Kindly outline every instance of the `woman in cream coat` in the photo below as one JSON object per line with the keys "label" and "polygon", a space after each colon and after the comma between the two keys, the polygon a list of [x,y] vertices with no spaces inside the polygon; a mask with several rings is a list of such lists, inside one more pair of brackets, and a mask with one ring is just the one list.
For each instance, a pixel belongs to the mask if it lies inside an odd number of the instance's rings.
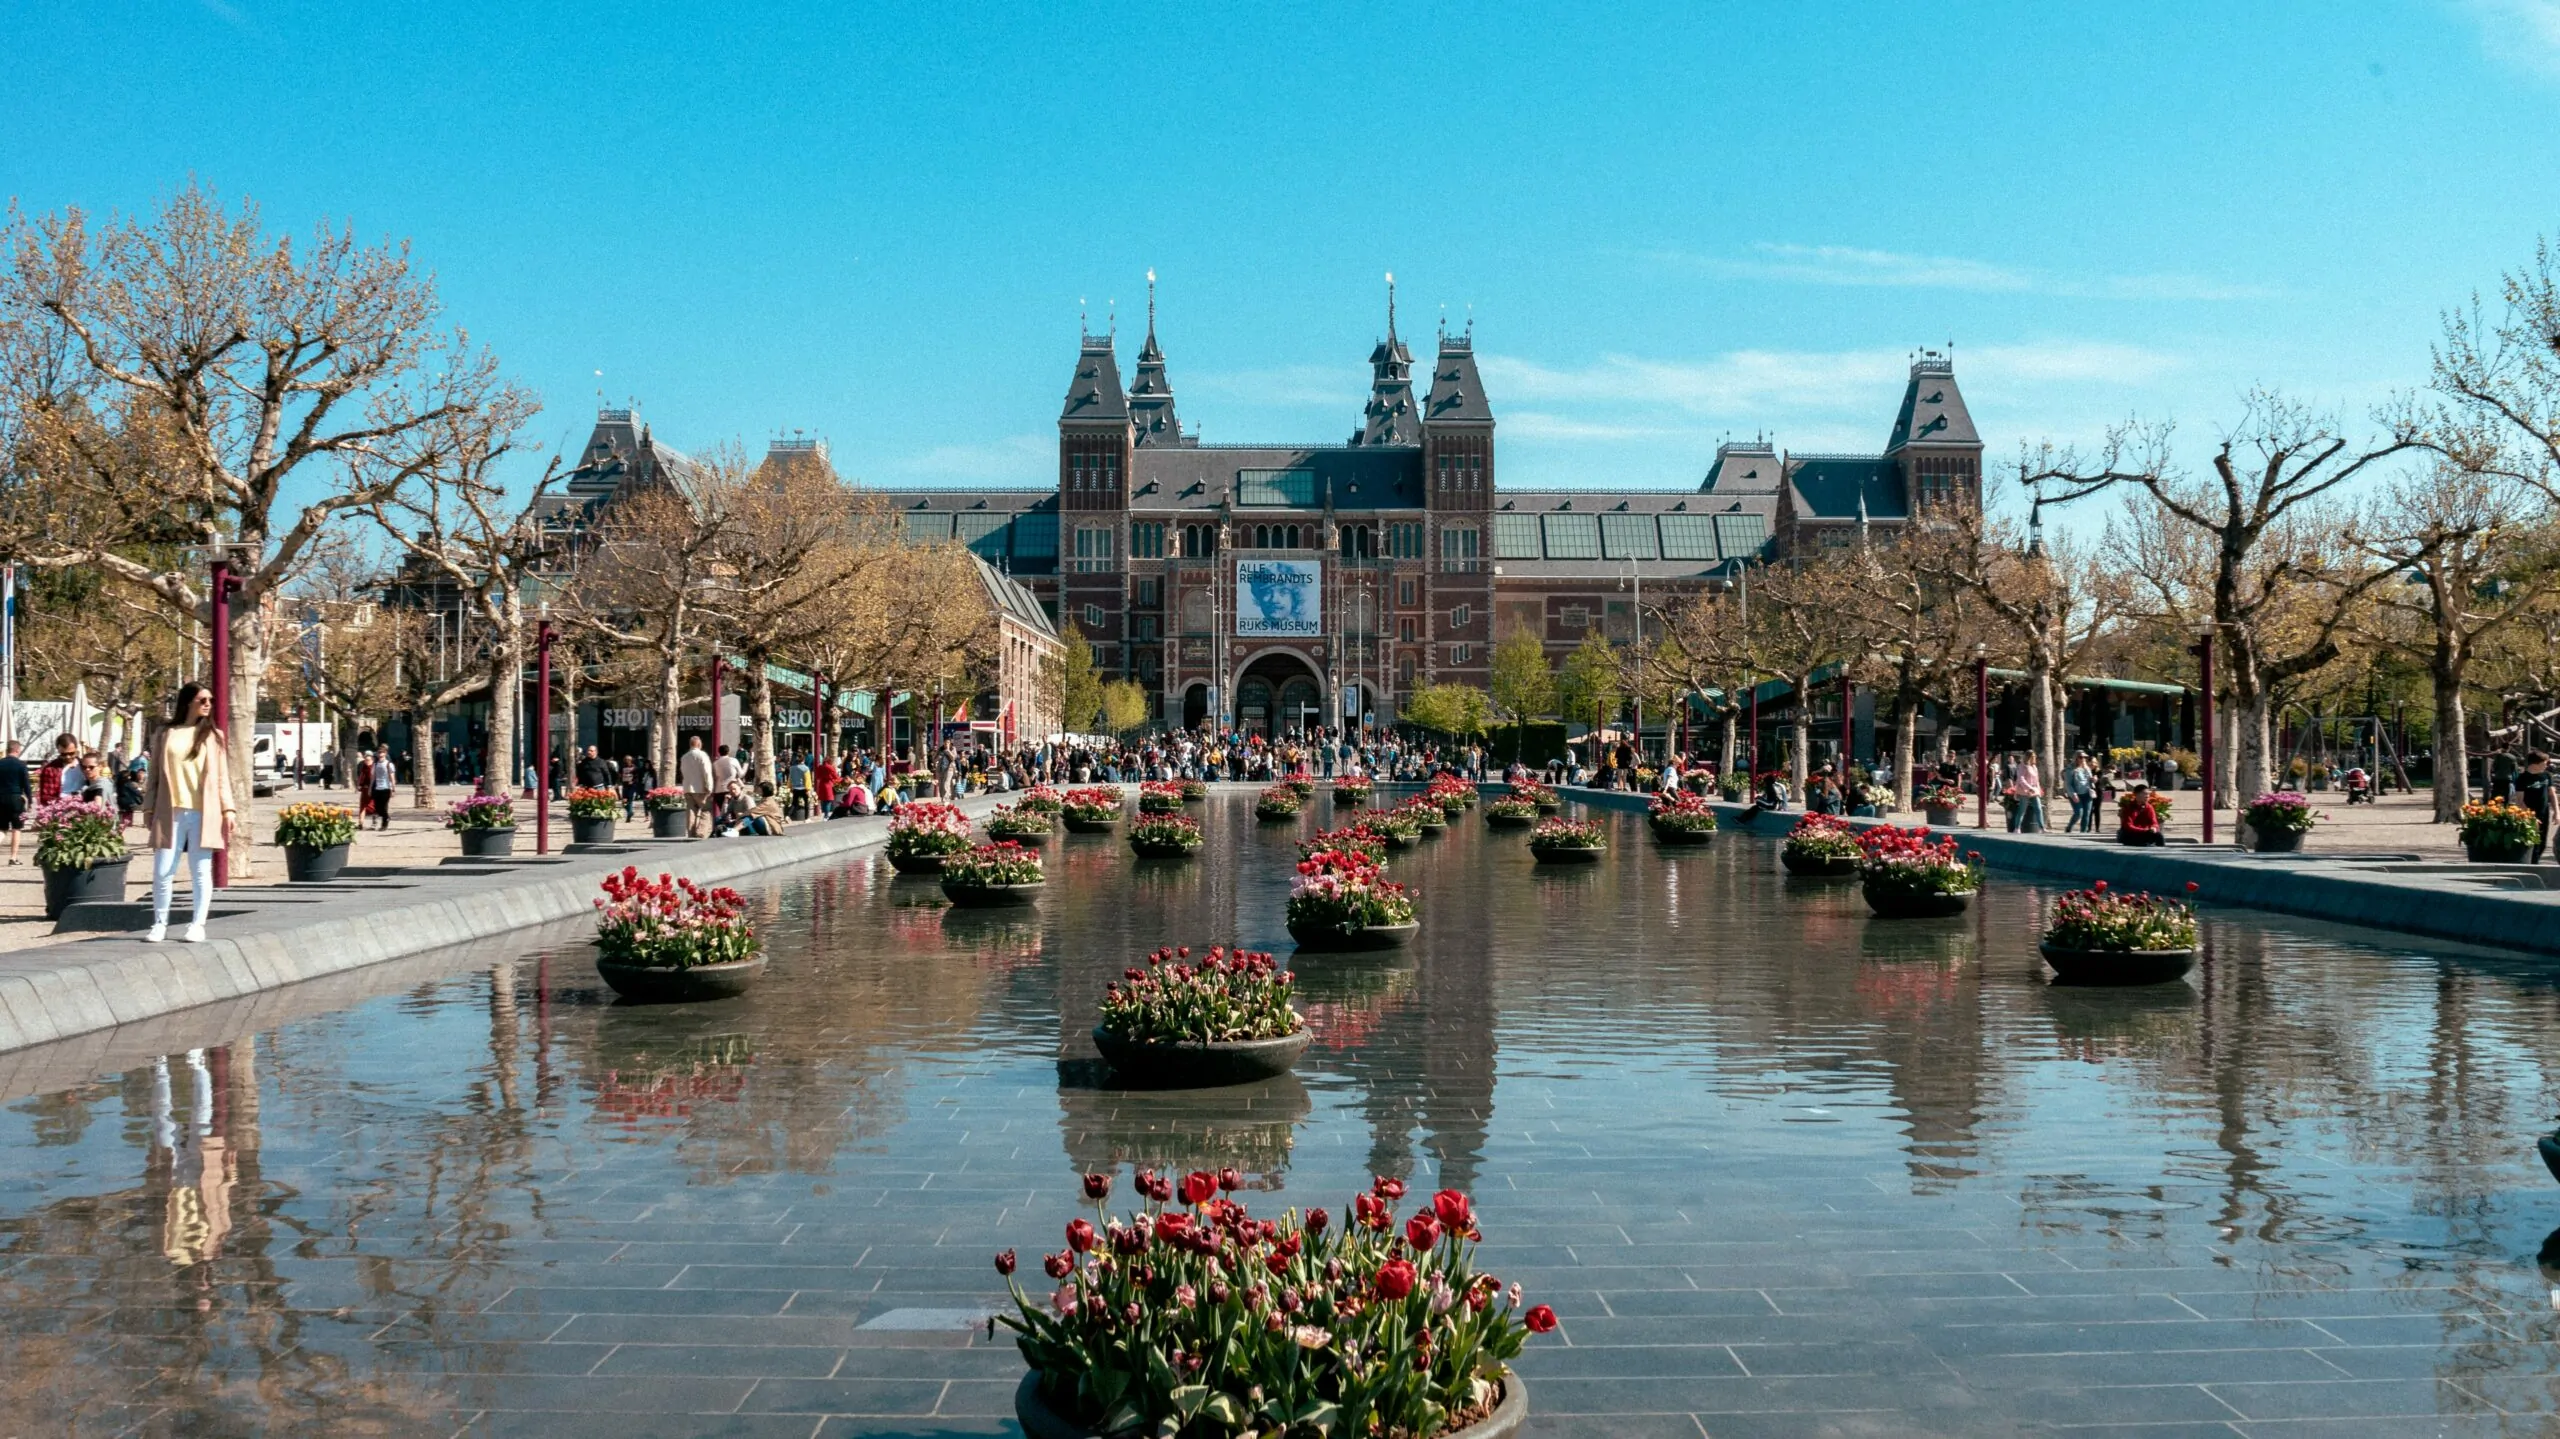
{"label": "woman in cream coat", "polygon": [[228,776],[226,739],[212,719],[213,695],[207,687],[191,681],[180,688],[168,726],[154,742],[145,807],[153,854],[153,922],[145,939],[154,943],[165,940],[175,871],[182,854],[188,860],[193,917],[182,936],[189,942],[202,942],[212,896],[212,854],[224,849],[238,819]]}

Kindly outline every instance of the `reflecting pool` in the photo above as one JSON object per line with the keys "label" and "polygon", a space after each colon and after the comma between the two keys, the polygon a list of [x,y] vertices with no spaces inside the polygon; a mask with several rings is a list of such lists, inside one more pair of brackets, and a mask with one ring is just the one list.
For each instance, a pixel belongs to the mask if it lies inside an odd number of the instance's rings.
{"label": "reflecting pool", "polygon": [[7,1096],[0,1137],[0,1435],[882,1435],[1007,1433],[1019,1358],[982,1323],[1003,1292],[988,1255],[1053,1248],[1091,1168],[1238,1166],[1259,1209],[1341,1202],[1377,1172],[1478,1195],[1489,1266],[1565,1316],[1524,1358],[1538,1435],[2002,1434],[2107,1424],[2137,1435],[2560,1433],[2560,1193],[2531,1153],[2555,1109],[2560,1003],[2548,964],[2209,911],[2207,956],[2185,984],[2114,993],[2048,987],[2033,946],[2045,892],[2006,877],[1962,920],[1874,922],[1852,887],[1788,880],[1770,842],[1728,835],[1702,851],[1659,850],[1627,814],[1603,865],[1547,871],[1472,814],[1390,865],[1422,892],[1424,931],[1406,953],[1306,957],[1295,965],[1317,1043],[1291,1079],[1202,1095],[1112,1089],[1087,1038],[1103,983],[1154,944],[1233,941],[1280,950],[1292,841],[1324,821],[1258,825],[1247,795],[1219,795],[1199,860],[1135,862],[1116,836],[1053,839],[1046,897],[1034,912],[957,912],[873,859],[779,878],[757,895],[774,967],[748,999],[685,1009],[617,1006],[567,934],[413,973],[405,988],[242,1036],[165,1025],[167,1051],[71,1087]]}

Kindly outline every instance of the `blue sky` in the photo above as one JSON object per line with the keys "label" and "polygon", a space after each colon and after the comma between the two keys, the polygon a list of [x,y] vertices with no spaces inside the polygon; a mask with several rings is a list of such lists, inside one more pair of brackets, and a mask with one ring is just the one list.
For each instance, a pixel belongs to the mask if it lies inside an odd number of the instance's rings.
{"label": "blue sky", "polygon": [[1721,436],[1765,432],[1796,450],[1879,447],[1913,347],[1946,343],[1996,458],[2028,438],[2088,438],[2127,413],[2174,418],[2193,447],[2264,382],[2357,414],[2423,375],[2436,319],[2560,227],[2560,0],[2355,0],[2355,4],[1459,6],[757,7],[278,4],[268,0],[0,0],[0,187],[27,210],[143,208],[195,175],[295,230],[328,216],[414,243],[456,318],[546,397],[545,439],[582,440],[600,387],[687,449],[802,430],[826,437],[847,473],[882,483],[1048,483],[1081,299],[1099,324],[1117,301],[1124,370],[1135,353],[1148,266],[1162,275],[1160,329],[1185,417],[1212,441],[1341,440],[1354,428],[1392,269],[1408,337],[1473,318],[1510,484],[1695,484]]}

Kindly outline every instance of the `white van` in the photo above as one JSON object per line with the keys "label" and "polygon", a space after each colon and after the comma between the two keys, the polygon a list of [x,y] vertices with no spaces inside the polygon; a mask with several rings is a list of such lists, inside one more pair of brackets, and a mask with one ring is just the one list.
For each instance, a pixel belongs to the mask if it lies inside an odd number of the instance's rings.
{"label": "white van", "polygon": [[251,765],[253,794],[265,795],[292,784],[297,778],[313,781],[321,779],[322,759],[334,742],[333,726],[319,722],[287,723],[261,723],[254,727]]}

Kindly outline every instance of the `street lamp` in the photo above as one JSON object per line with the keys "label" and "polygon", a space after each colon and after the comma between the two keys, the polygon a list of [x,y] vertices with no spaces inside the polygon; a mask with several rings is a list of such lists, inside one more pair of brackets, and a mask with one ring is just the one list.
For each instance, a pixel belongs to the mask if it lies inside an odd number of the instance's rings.
{"label": "street lamp", "polygon": [[[255,564],[256,547],[217,539],[211,548],[209,586],[211,621],[210,677],[216,729],[228,739],[231,719],[230,634],[231,597],[244,585],[235,567]],[[228,845],[213,851],[213,882],[216,889],[228,886]]]}
{"label": "street lamp", "polygon": [[2217,626],[2211,619],[2196,624],[2198,642],[2192,651],[2200,660],[2199,729],[2199,764],[2202,787],[2202,843],[2212,845],[2215,841],[2215,814],[2216,786],[2214,657]]}
{"label": "street lamp", "polygon": [[538,607],[537,642],[537,694],[535,719],[536,741],[536,853],[541,856],[548,853],[550,794],[550,758],[551,654],[556,632],[551,621],[548,600]]}
{"label": "street lamp", "polygon": [[1988,786],[1990,773],[1989,748],[1989,719],[1987,645],[1977,642],[1974,658],[1977,689],[1977,829],[1987,829]]}

